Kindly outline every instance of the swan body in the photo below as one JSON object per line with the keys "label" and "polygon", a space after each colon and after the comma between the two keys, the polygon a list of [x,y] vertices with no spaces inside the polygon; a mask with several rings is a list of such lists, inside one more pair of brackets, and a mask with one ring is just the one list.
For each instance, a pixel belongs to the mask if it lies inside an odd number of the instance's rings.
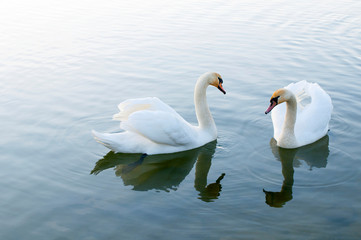
{"label": "swan body", "polygon": [[[274,92],[270,100],[271,104],[265,113],[267,114],[272,110],[271,116],[274,130],[274,138],[276,139],[278,147],[289,148],[297,148],[314,142],[326,135],[329,129],[329,123],[333,107],[330,96],[316,83],[310,83],[304,80],[299,82],[289,84],[289,85]],[[278,105],[284,102],[287,104]]]}
{"label": "swan body", "polygon": [[113,119],[121,121],[120,128],[124,131],[117,133],[100,133],[93,130],[92,133],[95,139],[102,144],[116,152],[131,153],[140,153],[153,154],[170,153],[183,151],[199,147],[217,138],[217,130],[208,106],[206,96],[206,90],[209,85],[213,85],[225,94],[225,92],[222,86],[223,81],[220,75],[216,73],[211,72],[201,75],[197,81],[194,92],[194,99],[197,118],[199,125],[195,126],[191,125],[179,115],[176,111],[156,97],[152,97],[126,100],[118,105],[120,112],[114,115]]}

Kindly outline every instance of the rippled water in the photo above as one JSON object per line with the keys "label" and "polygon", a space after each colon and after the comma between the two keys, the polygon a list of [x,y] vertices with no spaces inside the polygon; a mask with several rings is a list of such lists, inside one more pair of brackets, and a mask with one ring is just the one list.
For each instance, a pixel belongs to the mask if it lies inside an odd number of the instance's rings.
{"label": "rippled water", "polygon": [[[361,36],[361,2],[354,0],[338,2],[329,0],[323,1],[167,1],[15,1],[0,3],[0,103],[1,133],[0,238],[5,239],[355,239],[361,238],[360,147],[361,126],[360,122]],[[115,154],[93,140],[90,131],[118,131],[118,123],[110,120],[120,102],[129,98],[156,96],[171,106],[190,122],[196,123],[193,102],[193,90],[196,79],[205,71],[216,71],[222,75],[227,96],[212,88],[208,88],[208,101],[219,132],[217,141],[187,152],[141,158],[140,154]],[[273,132],[270,116],[263,115],[273,91],[290,83],[304,79],[321,85],[331,96],[334,107],[329,134],[315,144],[295,150],[279,150],[271,139]]]}

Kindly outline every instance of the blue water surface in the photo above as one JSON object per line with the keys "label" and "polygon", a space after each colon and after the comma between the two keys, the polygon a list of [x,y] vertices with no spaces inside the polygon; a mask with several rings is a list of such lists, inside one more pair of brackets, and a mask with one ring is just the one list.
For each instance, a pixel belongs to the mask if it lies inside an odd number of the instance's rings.
{"label": "blue water surface", "polygon": [[[17,0],[0,3],[0,131],[3,135],[0,139],[0,238],[8,240],[29,239],[85,239],[223,239],[361,239],[360,147],[361,55],[361,2],[356,0],[338,2],[330,0],[318,1],[251,0],[237,1],[98,1],[72,1]],[[213,87],[207,90],[208,101],[218,129],[218,140],[201,148],[181,153],[141,158],[140,154],[116,154],[92,139],[91,131],[118,132],[120,123],[110,120],[120,102],[129,98],[156,96],[172,107],[188,121],[196,125],[193,98],[193,91],[196,79],[207,70],[222,74],[226,96]],[[313,145],[289,151],[275,147],[271,118],[264,113],[274,90],[300,80],[316,82],[331,96],[334,107],[328,135]]]}

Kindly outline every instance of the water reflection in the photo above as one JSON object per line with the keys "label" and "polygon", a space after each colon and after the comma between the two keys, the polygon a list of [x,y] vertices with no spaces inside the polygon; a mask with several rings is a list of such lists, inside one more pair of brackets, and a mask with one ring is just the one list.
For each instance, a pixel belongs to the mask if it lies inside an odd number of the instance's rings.
{"label": "water reflection", "polygon": [[314,143],[300,148],[294,149],[288,149],[280,148],[276,145],[276,141],[272,138],[270,142],[271,149],[274,156],[281,162],[282,168],[282,173],[284,180],[280,192],[275,192],[263,190],[265,194],[266,202],[269,206],[274,207],[282,207],[285,203],[289,201],[293,198],[292,193],[292,189],[294,182],[294,167],[299,167],[301,164],[301,160],[305,161],[309,167],[310,171],[314,167],[321,168],[325,168],[327,164],[327,160],[329,153],[329,138],[327,134],[326,136]]}
{"label": "water reflection", "polygon": [[165,191],[176,190],[179,185],[189,173],[196,162],[194,187],[199,193],[199,199],[206,201],[212,201],[218,197],[222,188],[220,182],[226,174],[222,174],[214,183],[207,185],[207,179],[209,170],[211,166],[211,161],[214,154],[217,142],[213,141],[199,148],[187,151],[169,154],[150,155],[117,153],[111,151],[96,163],[94,168],[90,173],[96,175],[105,169],[114,168],[116,176],[122,177],[124,185],[129,186],[133,186],[133,190],[142,191],[152,190],[152,189]]}

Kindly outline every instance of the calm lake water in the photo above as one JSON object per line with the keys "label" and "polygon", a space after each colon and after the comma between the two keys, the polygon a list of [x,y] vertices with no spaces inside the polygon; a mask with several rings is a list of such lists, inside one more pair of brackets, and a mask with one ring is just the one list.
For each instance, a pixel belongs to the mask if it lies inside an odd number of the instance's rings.
{"label": "calm lake water", "polygon": [[[361,99],[361,4],[360,0],[340,1],[286,1],[282,0],[202,1],[99,1],[2,1],[0,9],[0,149],[0,192],[0,240],[31,239],[64,240],[69,239],[223,239],[361,239],[361,145],[360,103]],[[150,156],[140,161],[140,154],[114,154],[91,137],[91,130],[117,132],[120,123],[110,120],[120,102],[129,98],[156,96],[171,106],[189,122],[196,123],[193,101],[193,91],[196,79],[207,70],[222,74],[226,96],[213,87],[208,89],[208,101],[219,132],[217,141],[195,150],[174,154]],[[264,114],[274,90],[300,80],[319,83],[331,96],[334,107],[328,135],[313,145],[294,150],[277,149],[272,140],[273,130],[270,116]]]}

